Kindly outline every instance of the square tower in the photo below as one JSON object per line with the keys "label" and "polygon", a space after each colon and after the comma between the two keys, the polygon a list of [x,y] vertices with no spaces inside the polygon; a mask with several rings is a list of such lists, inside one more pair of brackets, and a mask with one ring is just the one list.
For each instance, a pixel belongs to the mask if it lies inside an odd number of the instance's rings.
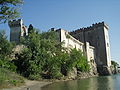
{"label": "square tower", "polygon": [[108,30],[109,29],[108,25],[107,25],[103,22],[99,23],[97,23],[92,25],[92,26],[86,28],[82,28],[69,33],[71,34],[71,35],[80,41],[84,43],[89,42],[91,46],[94,46],[96,51],[96,61],[98,69],[100,66],[100,68],[102,67],[109,68],[110,70],[111,62],[110,47],[109,39]]}
{"label": "square tower", "polygon": [[22,36],[26,36],[27,34],[27,29],[23,24],[23,20],[22,19],[18,19],[18,20],[9,21],[8,24],[10,28],[10,40],[11,42],[15,42],[17,45],[20,41],[20,37]]}

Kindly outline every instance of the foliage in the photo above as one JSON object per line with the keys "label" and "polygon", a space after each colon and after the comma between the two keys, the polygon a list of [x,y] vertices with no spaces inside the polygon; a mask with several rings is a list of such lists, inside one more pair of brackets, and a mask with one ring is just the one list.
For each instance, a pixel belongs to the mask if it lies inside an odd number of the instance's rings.
{"label": "foliage", "polygon": [[[64,75],[66,76],[69,71],[74,67],[81,71],[87,71],[89,68],[87,61],[85,57],[80,50],[72,49],[69,51],[67,51],[65,47],[64,49],[62,46],[63,43],[59,42],[59,38],[57,33],[55,31],[51,31],[47,32],[39,33],[33,28],[31,28],[31,29],[28,36],[24,38],[22,38],[22,42],[21,43],[26,46],[25,47],[21,54],[16,54],[16,60],[9,60],[11,59],[10,57],[14,45],[7,40],[4,32],[1,32],[0,35],[0,42],[1,40],[0,49],[0,67],[15,71],[17,67],[17,72],[18,72],[26,77],[27,77],[30,79],[40,79],[44,74],[48,76],[50,78],[54,78],[59,79]],[[12,81],[10,82],[16,83],[16,81]]]}
{"label": "foliage", "polygon": [[5,37],[5,33],[6,32],[2,31],[0,33],[0,43],[1,41],[0,48],[0,67],[9,69],[15,71],[16,70],[16,66],[10,61],[10,56],[12,52],[12,50],[14,46],[14,44],[13,44],[8,41],[6,35]]}
{"label": "foliage", "polygon": [[72,49],[71,50],[66,56],[66,61],[65,59],[63,66],[64,64],[64,68],[66,68],[66,73],[72,70],[73,67],[76,67],[78,69],[76,70],[83,71],[89,71],[89,66],[87,61],[85,57],[81,51],[80,50],[76,50],[76,48]]}
{"label": "foliage", "polygon": [[4,23],[8,20],[17,18],[18,16],[19,18],[19,10],[18,10],[20,6],[23,2],[22,0],[0,0],[0,23],[4,22]]}
{"label": "foliage", "polygon": [[111,64],[115,67],[120,65],[116,62],[114,61],[113,61],[111,61]]}
{"label": "foliage", "polygon": [[11,51],[12,51],[13,45],[8,41],[6,36],[5,35],[5,31],[1,31],[0,34],[0,43],[1,41],[0,46],[0,54],[4,55],[5,56],[10,55]]}
{"label": "foliage", "polygon": [[22,42],[26,47],[21,54],[20,54],[16,56],[17,58],[15,65],[17,66],[17,70],[22,74],[30,79],[39,79],[41,76],[45,78],[44,76],[45,74],[47,78],[53,78],[60,79],[63,75],[67,75],[67,72],[73,68],[74,67],[81,71],[87,71],[89,68],[87,61],[83,55],[81,51],[74,49],[70,49],[72,50],[68,52],[64,47],[63,49],[62,44],[64,43],[59,42],[59,40],[58,33],[57,33],[54,31],[39,33],[35,30],[37,29],[31,28],[31,31],[29,27],[29,29],[30,31],[28,36],[25,38],[24,38]]}
{"label": "foliage", "polygon": [[41,64],[42,64],[40,60],[40,55],[41,57],[40,52],[40,40],[39,35],[38,35],[34,32],[35,33],[31,33],[26,39],[26,43],[25,41],[23,42],[26,47],[23,52],[19,55],[15,56],[19,58],[18,59],[16,63],[15,63],[17,67],[17,68],[21,74],[22,74],[27,77],[31,79],[33,79],[33,75],[34,77],[41,76],[39,75],[41,72]]}

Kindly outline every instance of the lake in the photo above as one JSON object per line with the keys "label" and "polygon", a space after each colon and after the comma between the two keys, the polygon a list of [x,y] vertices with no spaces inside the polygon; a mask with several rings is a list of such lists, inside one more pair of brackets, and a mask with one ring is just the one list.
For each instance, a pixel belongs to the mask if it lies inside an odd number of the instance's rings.
{"label": "lake", "polygon": [[120,90],[120,74],[116,74],[118,75],[107,76],[103,76],[90,78],[86,79],[76,80],[66,81],[58,82],[48,85],[44,87],[42,87],[42,90]]}

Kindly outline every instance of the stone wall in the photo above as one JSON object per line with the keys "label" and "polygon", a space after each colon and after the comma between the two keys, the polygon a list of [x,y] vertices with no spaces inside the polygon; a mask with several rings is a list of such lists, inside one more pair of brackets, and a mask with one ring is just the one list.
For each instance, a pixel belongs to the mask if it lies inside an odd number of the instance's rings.
{"label": "stone wall", "polygon": [[62,29],[57,29],[59,30],[55,30],[59,33],[60,37],[60,42],[64,42],[63,47],[65,47],[69,49],[73,48],[80,49],[83,53],[84,48],[83,50],[84,46],[84,44],[70,35],[68,32]]}
{"label": "stone wall", "polygon": [[88,62],[88,63],[90,66],[90,72],[93,73],[97,73],[96,59],[96,55],[95,48],[89,45],[89,42],[86,42],[86,55]]}
{"label": "stone wall", "polygon": [[95,47],[96,53],[96,62],[98,67],[106,67],[110,68],[111,64],[111,60],[110,49],[109,37],[108,33],[108,29],[109,29],[107,25],[103,22],[102,23],[98,23],[94,24],[91,26],[86,28],[82,28],[74,31],[69,33],[72,35],[72,36],[85,44],[87,42],[89,42],[90,45]]}

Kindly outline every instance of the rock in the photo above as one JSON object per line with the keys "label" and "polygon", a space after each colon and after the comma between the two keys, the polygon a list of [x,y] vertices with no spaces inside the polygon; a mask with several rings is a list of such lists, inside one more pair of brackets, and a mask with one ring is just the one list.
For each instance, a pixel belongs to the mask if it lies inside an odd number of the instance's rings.
{"label": "rock", "polygon": [[15,55],[18,54],[20,54],[25,47],[24,45],[17,45],[13,48],[12,52],[13,52],[11,55],[11,59],[15,59]]}
{"label": "rock", "polygon": [[71,79],[76,79],[77,75],[77,70],[74,66],[72,69],[72,70],[67,73],[68,78]]}

